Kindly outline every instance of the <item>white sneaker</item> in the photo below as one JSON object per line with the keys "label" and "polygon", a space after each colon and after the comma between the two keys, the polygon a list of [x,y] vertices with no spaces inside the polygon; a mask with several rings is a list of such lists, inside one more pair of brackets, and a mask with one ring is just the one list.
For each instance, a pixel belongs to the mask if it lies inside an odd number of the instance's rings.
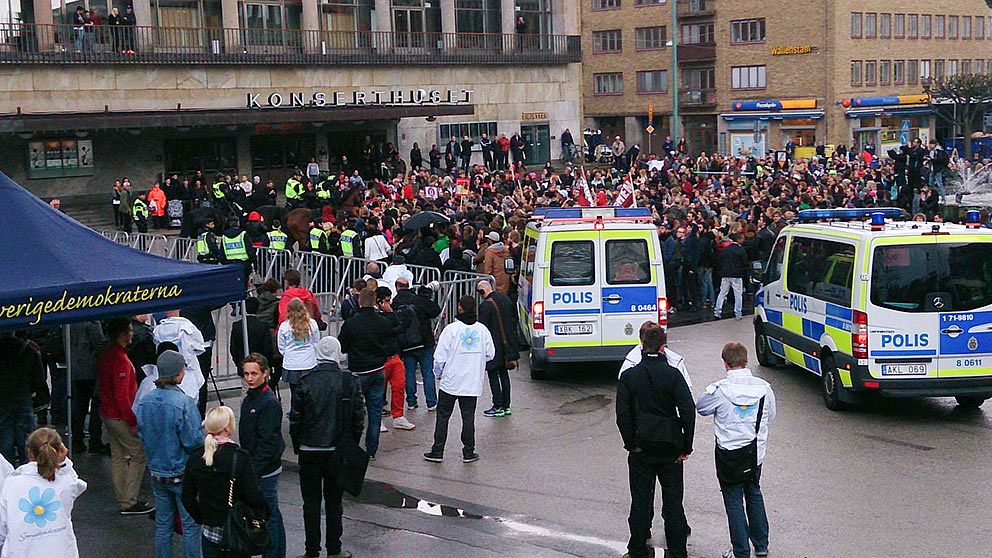
{"label": "white sneaker", "polygon": [[428,406],[427,409],[428,412],[432,412],[436,411],[437,405],[433,405],[435,406]]}
{"label": "white sneaker", "polygon": [[385,423],[386,422],[381,422],[380,425],[380,433],[387,432],[388,432],[388,428]]}
{"label": "white sneaker", "polygon": [[405,416],[403,416],[393,419],[393,424],[394,428],[404,430],[412,430],[415,428],[415,424],[411,423]]}
{"label": "white sneaker", "polygon": [[724,553],[722,554],[722,558],[735,558],[735,555],[733,549],[731,548]]}

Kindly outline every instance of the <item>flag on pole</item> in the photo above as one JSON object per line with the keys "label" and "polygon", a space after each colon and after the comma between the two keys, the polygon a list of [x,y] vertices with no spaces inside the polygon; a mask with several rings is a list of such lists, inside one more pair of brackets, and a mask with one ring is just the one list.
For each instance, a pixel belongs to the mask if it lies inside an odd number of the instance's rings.
{"label": "flag on pole", "polygon": [[634,188],[629,172],[625,177],[624,181],[621,185],[613,202],[613,206],[618,207],[631,207],[636,206],[636,202],[634,198]]}
{"label": "flag on pole", "polygon": [[577,184],[578,189],[577,200],[581,207],[589,207],[595,205],[595,199],[592,195],[585,174],[584,167],[580,167],[580,175]]}

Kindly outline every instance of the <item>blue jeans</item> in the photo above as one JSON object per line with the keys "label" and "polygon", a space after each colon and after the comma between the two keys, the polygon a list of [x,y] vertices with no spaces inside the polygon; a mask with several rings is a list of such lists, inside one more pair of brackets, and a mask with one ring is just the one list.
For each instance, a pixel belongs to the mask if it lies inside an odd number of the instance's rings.
{"label": "blue jeans", "polygon": [[750,558],[751,552],[749,541],[753,544],[756,552],[766,551],[768,547],[768,535],[769,527],[762,494],[760,488],[761,465],[757,467],[754,480],[740,484],[721,486],[726,511],[728,518],[729,529],[735,558]]}
{"label": "blue jeans", "polygon": [[27,438],[36,426],[36,419],[33,409],[32,404],[29,402],[19,407],[0,409],[0,453],[12,464],[16,466],[27,461],[27,457],[25,445]]}
{"label": "blue jeans", "polygon": [[426,403],[428,407],[435,407],[438,403],[433,366],[433,356],[434,346],[408,351],[403,353],[402,358],[405,369],[406,389],[406,397],[408,406],[414,406],[418,404],[417,395],[416,370],[418,363],[420,366],[420,370],[423,380]]}
{"label": "blue jeans", "polygon": [[155,558],[173,558],[172,541],[174,518],[177,512],[180,516],[183,532],[183,558],[201,558],[201,529],[187,512],[181,501],[182,483],[174,484],[167,484],[159,482],[153,479],[151,483],[155,502],[155,531],[154,554]]}
{"label": "blue jeans", "polygon": [[928,183],[932,191],[935,184],[937,185],[941,201],[945,196],[944,176],[942,170],[932,169],[929,176]]}
{"label": "blue jeans", "polygon": [[382,407],[385,403],[385,379],[383,371],[359,375],[358,376],[366,403],[368,422],[365,439],[366,451],[370,457],[375,457],[379,443]]}
{"label": "blue jeans", "polygon": [[725,300],[732,287],[734,296],[734,311],[735,317],[740,318],[742,315],[743,289],[743,279],[738,277],[723,277],[721,280],[721,286],[714,310],[714,314],[717,318],[721,317]]}
{"label": "blue jeans", "polygon": [[278,488],[279,474],[273,476],[259,479],[260,487],[263,496],[266,500],[269,506],[270,514],[269,520],[267,525],[272,545],[268,552],[264,553],[264,558],[285,558],[286,554],[286,535],[282,516],[279,509],[278,496]]}
{"label": "blue jeans", "polygon": [[698,267],[698,278],[700,291],[701,303],[704,305],[713,305],[715,301],[715,292],[712,279],[713,268],[707,267]]}

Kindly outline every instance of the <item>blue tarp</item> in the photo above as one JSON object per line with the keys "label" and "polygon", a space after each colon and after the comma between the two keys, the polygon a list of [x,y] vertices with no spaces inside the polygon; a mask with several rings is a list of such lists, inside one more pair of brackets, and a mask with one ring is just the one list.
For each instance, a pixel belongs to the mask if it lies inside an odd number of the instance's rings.
{"label": "blue tarp", "polygon": [[242,268],[236,265],[224,266],[181,262],[144,253],[113,242],[52,208],[0,172],[0,330],[20,329],[29,326],[48,326],[189,307],[221,304],[244,299],[245,289]]}

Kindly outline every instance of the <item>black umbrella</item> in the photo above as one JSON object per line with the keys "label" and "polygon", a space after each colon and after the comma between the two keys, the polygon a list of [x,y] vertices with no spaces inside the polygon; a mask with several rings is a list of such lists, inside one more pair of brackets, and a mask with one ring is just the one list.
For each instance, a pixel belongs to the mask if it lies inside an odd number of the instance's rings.
{"label": "black umbrella", "polygon": [[405,222],[403,228],[407,230],[412,231],[428,227],[434,224],[449,224],[450,220],[443,214],[433,211],[424,211],[414,215]]}

